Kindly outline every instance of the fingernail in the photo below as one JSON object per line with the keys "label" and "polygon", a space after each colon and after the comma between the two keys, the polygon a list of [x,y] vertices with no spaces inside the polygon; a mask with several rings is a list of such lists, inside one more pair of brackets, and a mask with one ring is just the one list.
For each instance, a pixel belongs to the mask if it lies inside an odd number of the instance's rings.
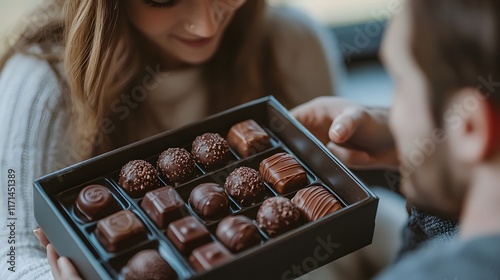
{"label": "fingernail", "polygon": [[342,140],[345,136],[347,132],[347,131],[344,125],[340,123],[338,124],[336,124],[332,129],[332,133],[333,133],[337,136],[338,140]]}
{"label": "fingernail", "polygon": [[37,237],[38,240],[40,240],[38,229],[39,231],[38,227],[37,229],[33,230],[33,234]]}

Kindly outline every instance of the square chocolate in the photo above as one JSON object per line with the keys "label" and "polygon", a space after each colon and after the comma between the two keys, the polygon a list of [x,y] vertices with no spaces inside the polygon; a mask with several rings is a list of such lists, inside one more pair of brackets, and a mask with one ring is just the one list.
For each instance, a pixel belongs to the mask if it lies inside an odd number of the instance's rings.
{"label": "square chocolate", "polygon": [[169,223],[181,218],[185,212],[184,204],[183,200],[173,187],[167,186],[162,188],[151,191],[146,194],[140,206],[157,226],[162,229],[165,229]]}
{"label": "square chocolate", "polygon": [[193,251],[189,258],[189,262],[196,271],[200,272],[211,269],[213,267],[224,263],[230,261],[233,257],[231,253],[224,246],[218,242],[212,242],[198,248]]}
{"label": "square chocolate", "polygon": [[301,165],[289,154],[282,152],[274,155],[265,159],[260,163],[259,170],[265,181],[270,184],[280,194],[285,194],[307,186],[309,182],[305,171]]}
{"label": "square chocolate", "polygon": [[271,148],[271,145],[269,135],[253,120],[247,120],[236,124],[232,126],[227,136],[227,140],[231,148],[237,151],[237,152],[241,157],[245,158],[258,153],[267,149]]}
{"label": "square chocolate", "polygon": [[198,220],[194,216],[189,216],[173,222],[169,224],[167,231],[167,236],[169,239],[180,252],[188,256],[194,249],[211,241],[211,238],[209,232],[205,226]]}
{"label": "square chocolate", "polygon": [[116,252],[125,248],[132,244],[140,242],[146,238],[146,234],[145,227],[137,216],[131,210],[122,210],[97,222],[97,228],[95,232],[97,239],[108,252]]}

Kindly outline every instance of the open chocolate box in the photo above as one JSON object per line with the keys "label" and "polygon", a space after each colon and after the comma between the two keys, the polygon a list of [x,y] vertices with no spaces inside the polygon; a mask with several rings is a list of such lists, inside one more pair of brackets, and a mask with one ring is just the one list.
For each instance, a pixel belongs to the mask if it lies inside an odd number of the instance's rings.
{"label": "open chocolate box", "polygon": [[[69,257],[85,279],[120,279],[120,272],[132,256],[144,249],[156,249],[175,271],[179,279],[292,279],[370,244],[373,236],[378,198],[332,155],[327,152],[326,148],[289,114],[285,108],[272,97],[266,97],[231,109],[180,129],[166,132],[88,160],[40,178],[34,182],[34,195],[35,217],[39,225],[60,254]],[[191,266],[187,256],[181,253],[167,236],[164,229],[158,228],[141,207],[142,197],[135,198],[128,195],[118,184],[119,173],[123,165],[132,160],[143,159],[155,166],[159,155],[168,148],[182,147],[191,152],[191,144],[196,137],[207,132],[218,133],[225,138],[232,125],[249,119],[256,121],[270,136],[272,147],[246,158],[242,158],[232,148],[229,164],[209,172],[197,163],[195,176],[186,182],[173,185],[176,191],[185,202],[183,216],[194,216],[209,230],[211,240],[218,241],[215,232],[220,220],[205,220],[193,209],[188,201],[191,191],[201,183],[215,183],[222,186],[230,172],[239,167],[246,166],[258,170],[261,161],[277,153],[285,152],[293,156],[306,171],[309,184],[305,187],[314,185],[323,187],[341,203],[343,208],[318,220],[304,223],[300,226],[275,237],[268,236],[264,230],[258,229],[262,239],[260,244],[232,255],[232,259],[200,273]],[[111,253],[104,249],[95,235],[97,221],[85,222],[78,218],[74,211],[76,198],[83,188],[97,183],[108,188],[118,203],[119,210],[130,210],[143,224],[146,234],[141,240],[130,242],[123,248]],[[255,225],[257,212],[264,199],[250,206],[243,206],[230,196],[228,215],[242,215],[252,219]],[[292,199],[297,191],[280,195],[266,182],[265,187],[265,198],[280,196]],[[159,175],[160,187],[172,185],[164,176]]]}

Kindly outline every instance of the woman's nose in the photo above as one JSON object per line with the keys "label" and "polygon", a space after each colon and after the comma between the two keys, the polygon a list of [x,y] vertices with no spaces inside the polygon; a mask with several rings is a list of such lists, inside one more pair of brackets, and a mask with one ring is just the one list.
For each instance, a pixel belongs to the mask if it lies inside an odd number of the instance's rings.
{"label": "woman's nose", "polygon": [[219,26],[224,20],[224,16],[223,11],[219,11],[219,7],[217,5],[218,0],[213,1],[211,0],[199,0],[197,1],[192,1],[193,3],[192,9],[190,13],[189,21],[190,27],[189,29],[191,33],[201,37],[208,38],[213,36],[218,32]]}

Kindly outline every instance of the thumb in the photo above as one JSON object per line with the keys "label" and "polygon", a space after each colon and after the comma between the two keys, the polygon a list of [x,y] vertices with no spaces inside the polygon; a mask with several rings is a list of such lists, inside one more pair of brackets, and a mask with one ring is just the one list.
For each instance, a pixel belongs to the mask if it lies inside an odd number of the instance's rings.
{"label": "thumb", "polygon": [[347,142],[352,136],[356,131],[361,124],[363,115],[361,110],[357,108],[353,108],[344,110],[341,114],[336,117],[330,127],[328,135],[330,139],[333,143],[340,144]]}

